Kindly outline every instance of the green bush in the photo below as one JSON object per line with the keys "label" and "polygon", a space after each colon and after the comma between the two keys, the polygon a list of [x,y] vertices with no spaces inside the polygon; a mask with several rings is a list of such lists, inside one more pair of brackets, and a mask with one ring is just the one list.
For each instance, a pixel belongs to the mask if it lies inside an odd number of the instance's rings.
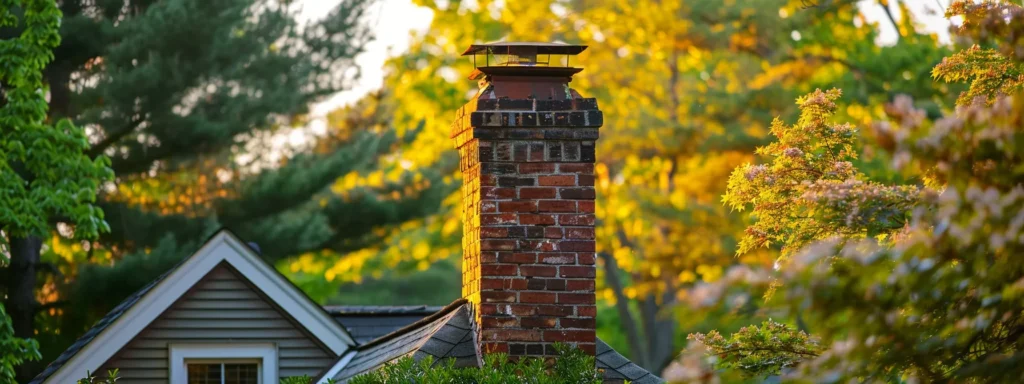
{"label": "green bush", "polygon": [[435,366],[433,360],[429,357],[418,362],[409,357],[403,358],[381,367],[375,371],[354,377],[349,383],[354,384],[404,384],[408,383],[423,384],[495,384],[518,383],[541,384],[598,384],[602,382],[602,375],[595,367],[595,359],[577,349],[561,345],[556,345],[559,356],[552,365],[548,365],[540,358],[527,358],[511,361],[505,354],[492,354],[485,357],[483,367],[456,368],[452,359]]}

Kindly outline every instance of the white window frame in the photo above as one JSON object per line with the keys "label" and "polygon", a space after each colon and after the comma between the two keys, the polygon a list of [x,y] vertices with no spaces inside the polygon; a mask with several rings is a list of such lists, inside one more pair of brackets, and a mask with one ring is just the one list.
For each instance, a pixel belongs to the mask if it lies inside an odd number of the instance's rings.
{"label": "white window frame", "polygon": [[208,363],[212,361],[218,361],[225,362],[233,360],[256,360],[260,370],[259,383],[264,384],[276,383],[278,379],[278,353],[276,344],[270,343],[231,343],[229,344],[171,344],[169,350],[170,384],[187,384],[187,369],[186,364],[190,361],[201,363]]}

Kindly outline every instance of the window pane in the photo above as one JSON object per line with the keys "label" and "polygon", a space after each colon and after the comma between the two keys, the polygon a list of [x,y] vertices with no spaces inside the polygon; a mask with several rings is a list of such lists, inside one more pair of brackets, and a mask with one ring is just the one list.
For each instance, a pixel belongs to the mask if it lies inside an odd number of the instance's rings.
{"label": "window pane", "polygon": [[225,364],[225,384],[258,384],[258,368],[257,364]]}
{"label": "window pane", "polygon": [[187,364],[187,368],[188,384],[221,384],[221,364]]}

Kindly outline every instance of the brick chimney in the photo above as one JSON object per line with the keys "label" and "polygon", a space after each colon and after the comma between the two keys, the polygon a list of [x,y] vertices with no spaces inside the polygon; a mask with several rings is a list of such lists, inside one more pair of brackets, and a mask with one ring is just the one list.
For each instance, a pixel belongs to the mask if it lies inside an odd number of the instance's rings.
{"label": "brick chimney", "polygon": [[[568,67],[568,57],[582,52],[586,46],[539,43],[496,43],[471,46],[464,55],[484,55],[488,65],[478,66],[469,79],[479,80],[480,92],[458,111],[451,133],[461,157],[464,237],[463,242],[463,296],[473,303],[480,330],[480,345],[483,352],[504,352],[514,356],[554,356],[554,342],[573,344],[592,355],[595,351],[595,199],[594,178],[595,142],[604,118],[594,98],[583,98],[568,86],[571,76],[582,69]],[[565,66],[550,65],[551,55],[565,55]],[[547,54],[549,63],[537,62]]]}

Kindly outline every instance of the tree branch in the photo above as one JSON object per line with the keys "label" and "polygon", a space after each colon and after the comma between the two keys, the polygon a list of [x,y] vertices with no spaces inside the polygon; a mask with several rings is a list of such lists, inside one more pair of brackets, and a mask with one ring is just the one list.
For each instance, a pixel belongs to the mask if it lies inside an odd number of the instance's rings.
{"label": "tree branch", "polygon": [[635,360],[644,361],[645,354],[644,346],[635,320],[629,309],[629,300],[624,293],[624,288],[620,279],[619,272],[620,270],[614,257],[606,252],[601,252],[597,254],[604,262],[606,282],[611,288],[616,299],[616,309],[618,312],[624,329],[626,330],[627,340]]}
{"label": "tree branch", "polygon": [[90,148],[87,154],[89,158],[93,158],[101,154],[109,147],[136,129],[145,119],[140,117],[141,118],[133,120],[121,129],[112,133]]}

